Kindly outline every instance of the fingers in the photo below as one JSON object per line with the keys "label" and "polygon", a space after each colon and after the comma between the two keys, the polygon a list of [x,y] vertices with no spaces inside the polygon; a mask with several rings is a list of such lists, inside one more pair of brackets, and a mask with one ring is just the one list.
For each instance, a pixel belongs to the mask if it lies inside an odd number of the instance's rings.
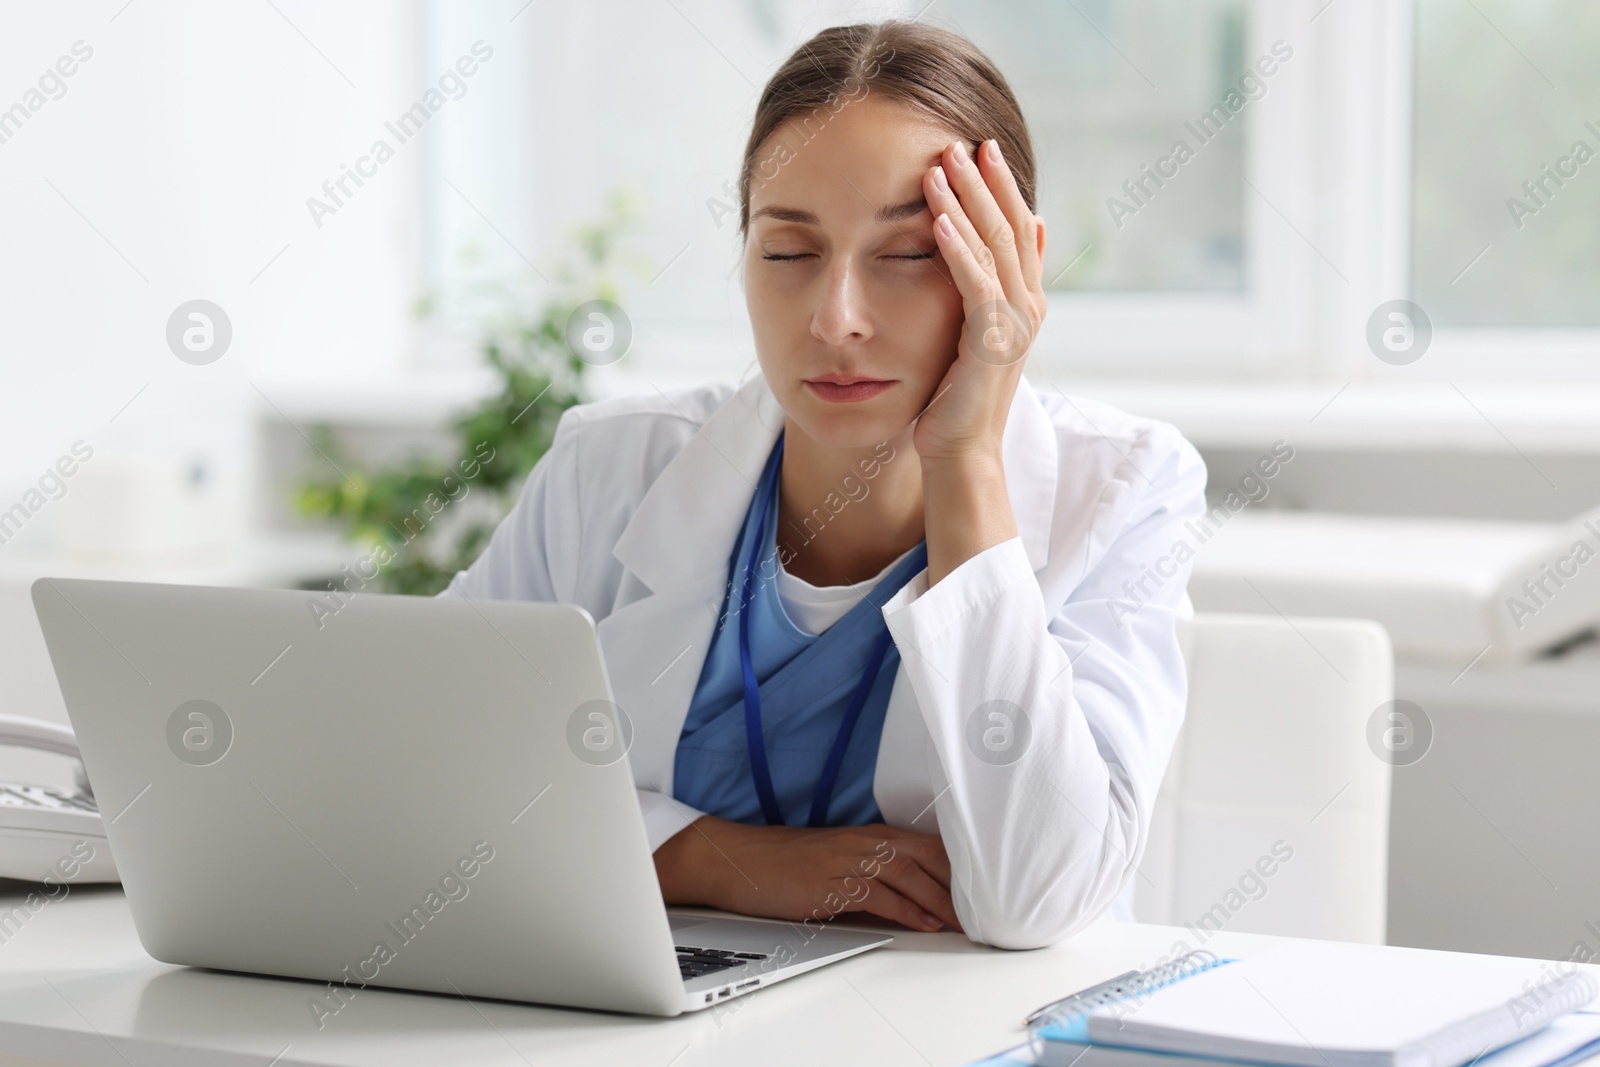
{"label": "fingers", "polygon": [[[948,213],[980,264],[998,281],[1001,292],[993,295],[993,299],[1005,298],[1019,307],[1030,291],[1019,260],[1018,235],[1011,220],[1001,208],[989,183],[990,178],[998,179],[998,171],[1007,170],[1004,164],[984,163],[990,174],[987,178],[975,160],[968,156],[963,142],[954,142],[944,153],[944,173],[953,194],[938,193],[939,209]],[[989,151],[985,146],[980,155]]]}
{"label": "fingers", "polygon": [[958,923],[949,891],[933,879],[911,855],[901,853],[884,865],[878,876],[878,880],[938,919],[953,926]]}
{"label": "fingers", "polygon": [[889,919],[911,929],[927,932],[935,932],[940,929],[941,919],[887,885],[880,883],[858,904],[853,909]]}
{"label": "fingers", "polygon": [[878,832],[880,838],[887,841],[894,855],[909,854],[932,876],[943,886],[948,888],[950,880],[950,865],[941,835],[901,829],[883,824],[874,824],[869,828]]}
{"label": "fingers", "polygon": [[1042,297],[1042,264],[1039,256],[1037,227],[1038,219],[1028,207],[1011,169],[1003,160],[997,140],[992,139],[980,147],[978,163],[990,189],[1009,223],[1015,236],[1016,251],[1022,276],[1028,289]]}
{"label": "fingers", "polygon": [[[998,291],[998,285],[978,261],[969,247],[950,227],[949,217],[941,214],[934,225],[937,242],[963,295],[964,320],[958,354],[969,356],[968,360],[957,359],[949,374],[957,374],[956,369],[973,361],[996,368],[1019,369],[1031,346],[1035,323],[1031,294],[1019,305]],[[1008,406],[1010,398],[1008,393],[1003,399]],[[933,401],[944,394],[942,388]]]}
{"label": "fingers", "polygon": [[956,914],[949,889],[951,884],[951,867],[941,839],[936,835],[924,835],[924,839],[906,852],[924,874],[938,886],[941,892],[940,900],[950,901],[949,913],[939,912],[944,921],[954,929],[960,931],[962,927]]}
{"label": "fingers", "polygon": [[1001,299],[1000,286],[977,258],[968,240],[959,233],[955,217],[947,212],[937,215],[934,228],[937,243],[969,311]]}
{"label": "fingers", "polygon": [[942,842],[938,837],[930,835],[929,840],[913,850],[911,855],[926,872],[944,888],[948,889],[951,879],[951,869],[947,854]]}
{"label": "fingers", "polygon": [[893,851],[877,872],[877,878],[922,908],[936,915],[946,924],[957,930],[962,929],[954,909],[949,889],[951,874],[949,860],[941,838],[936,834],[928,834],[881,826],[885,839]]}
{"label": "fingers", "polygon": [[[973,222],[962,208],[951,167],[942,164],[931,167],[927,174],[925,197],[936,219],[942,214],[948,217],[960,240],[961,246],[970,252],[974,262],[978,264],[980,277],[988,286],[988,290],[976,292],[966,286],[961,286],[962,294],[974,303],[999,298],[1001,294],[998,276],[993,273],[991,264],[979,257],[979,250],[986,248],[986,244],[974,228]],[[947,148],[945,158],[952,154],[952,150]]]}

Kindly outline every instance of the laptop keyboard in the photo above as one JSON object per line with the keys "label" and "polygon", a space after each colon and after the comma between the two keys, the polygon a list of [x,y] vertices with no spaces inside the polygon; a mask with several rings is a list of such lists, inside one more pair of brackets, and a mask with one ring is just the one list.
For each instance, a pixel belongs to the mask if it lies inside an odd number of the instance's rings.
{"label": "laptop keyboard", "polygon": [[681,946],[674,946],[678,956],[681,976],[686,980],[768,958],[767,954],[740,952],[716,949]]}

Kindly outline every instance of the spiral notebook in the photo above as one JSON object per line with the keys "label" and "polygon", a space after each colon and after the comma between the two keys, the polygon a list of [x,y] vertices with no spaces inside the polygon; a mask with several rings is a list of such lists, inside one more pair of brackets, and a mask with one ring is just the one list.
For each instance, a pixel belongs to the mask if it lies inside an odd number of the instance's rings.
{"label": "spiral notebook", "polygon": [[[1197,1059],[1105,1045],[1089,1045],[1053,1041],[1039,1043],[1043,1047],[1022,1045],[970,1065],[974,1067],[1254,1067],[1247,1064],[1221,1060]],[[1531,1035],[1478,1059],[1474,1067],[1574,1067],[1600,1054],[1600,1014],[1579,1011],[1560,1018]]]}
{"label": "spiral notebook", "polygon": [[1283,944],[1233,963],[1201,952],[1129,979],[1127,994],[1099,996],[1096,1003],[1065,1004],[1033,1032],[1038,1051],[1088,1043],[1154,1052],[1299,1067],[1458,1067],[1541,1031],[1554,1020],[1591,1003],[1600,991],[1593,977],[1570,966],[1543,961],[1302,940]]}
{"label": "spiral notebook", "polygon": [[1078,1043],[1089,1043],[1088,1023],[1090,1014],[1100,1010],[1115,1018],[1135,1009],[1159,989],[1208,970],[1235,961],[1218,957],[1208,951],[1198,950],[1151,969],[1138,971],[1057,1002],[1036,1021],[1030,1020],[1030,1033],[1036,1045],[1040,1041]]}

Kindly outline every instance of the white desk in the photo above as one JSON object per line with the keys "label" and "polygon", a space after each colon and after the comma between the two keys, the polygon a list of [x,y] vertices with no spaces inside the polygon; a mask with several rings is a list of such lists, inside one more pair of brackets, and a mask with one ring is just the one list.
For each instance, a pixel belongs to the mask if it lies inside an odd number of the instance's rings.
{"label": "white desk", "polygon": [[[716,1064],[815,1065],[823,1064],[964,1065],[1024,1040],[1019,1017],[1045,1001],[1165,956],[1179,937],[1194,946],[1193,934],[1176,928],[1104,922],[1059,947],[1017,954],[976,946],[958,934],[899,933],[895,943],[712,1009],[667,1020],[365,989],[319,1032],[305,1002],[319,984],[194,970],[157,963],[140,948],[122,892],[117,887],[79,887],[59,903],[47,905],[0,947],[0,1067],[61,1063],[131,1067],[346,1065],[564,1064],[687,1067]],[[1222,932],[1204,947],[1242,957],[1275,943],[1277,938]],[[19,883],[0,883],[0,913],[15,905]]]}

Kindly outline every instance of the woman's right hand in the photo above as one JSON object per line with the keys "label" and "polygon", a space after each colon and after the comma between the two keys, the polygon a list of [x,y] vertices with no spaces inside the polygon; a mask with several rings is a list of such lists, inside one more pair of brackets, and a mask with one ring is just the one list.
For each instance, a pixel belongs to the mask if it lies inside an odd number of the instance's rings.
{"label": "woman's right hand", "polygon": [[934,931],[945,925],[961,930],[949,892],[950,866],[941,837],[878,824],[821,828],[753,826],[705,815],[661,845],[653,855],[664,898],[668,905],[701,905],[746,915],[794,921],[809,919],[825,921],[842,912],[860,911],[880,916],[915,930]]}

